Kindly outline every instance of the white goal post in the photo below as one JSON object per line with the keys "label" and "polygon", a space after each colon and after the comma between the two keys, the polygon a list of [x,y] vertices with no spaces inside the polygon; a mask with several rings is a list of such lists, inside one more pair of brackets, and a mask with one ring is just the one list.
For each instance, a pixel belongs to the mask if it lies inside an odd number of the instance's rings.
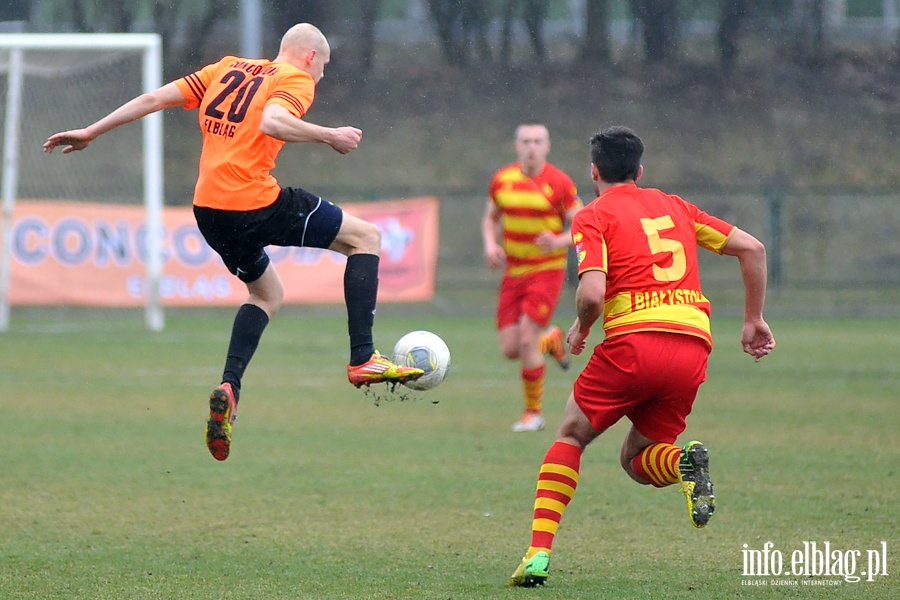
{"label": "white goal post", "polygon": [[[0,39],[0,80],[6,78],[2,178],[2,245],[0,249],[0,331],[8,331],[10,316],[11,247],[11,230],[14,208],[19,190],[21,146],[27,144],[28,152],[32,152],[46,139],[21,139],[21,123],[23,119],[23,80],[28,71],[29,51],[107,51],[126,50],[139,52],[141,56],[141,89],[132,95],[154,90],[162,85],[162,60],[161,39],[158,34],[1,34]],[[152,331],[160,331],[165,327],[160,290],[163,262],[163,165],[162,114],[154,113],[142,119],[142,192],[146,213],[146,237],[145,326]],[[88,123],[79,121],[68,124],[70,128],[82,127]],[[59,89],[58,95],[63,98],[69,90]],[[46,103],[56,102],[58,98],[47,98]]]}

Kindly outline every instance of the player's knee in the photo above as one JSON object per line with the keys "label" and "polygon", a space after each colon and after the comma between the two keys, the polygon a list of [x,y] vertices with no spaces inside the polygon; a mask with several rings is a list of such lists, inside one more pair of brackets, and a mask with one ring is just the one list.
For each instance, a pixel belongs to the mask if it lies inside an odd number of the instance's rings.
{"label": "player's knee", "polygon": [[518,345],[517,352],[519,356],[539,356],[542,354],[540,350],[540,339],[523,336]]}
{"label": "player's knee", "polygon": [[360,228],[359,237],[357,244],[358,249],[362,253],[380,255],[381,245],[381,232],[377,226],[368,222],[364,222],[364,225]]}
{"label": "player's knee", "polygon": [[271,319],[278,312],[283,304],[284,298],[284,288],[280,279],[276,277],[266,279],[265,285],[256,284],[252,284],[248,286],[250,294],[250,302],[260,307]]}
{"label": "player's knee", "polygon": [[343,224],[336,238],[328,248],[348,256],[359,253],[379,256],[381,248],[381,233],[377,226],[367,221],[345,214]]}
{"label": "player's knee", "polygon": [[280,309],[283,306],[284,298],[283,288],[278,295],[274,298],[269,301],[269,305],[270,309],[269,314],[270,318],[275,316],[275,315]]}
{"label": "player's knee", "polygon": [[283,305],[283,295],[275,297],[269,296],[265,298],[252,298],[253,303],[261,307],[270,319],[274,317]]}
{"label": "player's knee", "polygon": [[518,343],[501,343],[501,352],[506,359],[510,360],[514,360],[519,358],[520,354],[519,347]]}
{"label": "player's knee", "polygon": [[517,342],[519,355],[524,356],[536,354],[540,354],[541,342],[540,330],[530,321],[523,319],[518,328],[519,333]]}

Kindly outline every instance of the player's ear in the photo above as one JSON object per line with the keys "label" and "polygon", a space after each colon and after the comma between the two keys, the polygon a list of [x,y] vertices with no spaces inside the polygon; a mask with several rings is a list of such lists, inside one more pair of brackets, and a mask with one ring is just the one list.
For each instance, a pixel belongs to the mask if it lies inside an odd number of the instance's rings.
{"label": "player's ear", "polygon": [[641,177],[643,173],[643,166],[641,165],[639,165],[639,169],[638,170],[637,175],[635,178],[635,182],[637,182]]}
{"label": "player's ear", "polygon": [[592,181],[597,182],[599,182],[600,174],[599,176],[599,171],[596,165],[592,161],[591,166],[591,177]]}

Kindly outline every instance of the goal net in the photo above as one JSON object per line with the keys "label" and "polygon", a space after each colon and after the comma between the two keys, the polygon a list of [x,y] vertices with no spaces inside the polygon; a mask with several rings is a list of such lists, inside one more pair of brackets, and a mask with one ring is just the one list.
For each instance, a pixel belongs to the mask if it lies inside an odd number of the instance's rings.
{"label": "goal net", "polygon": [[[156,331],[163,329],[164,320],[159,290],[163,259],[162,228],[163,183],[162,164],[162,116],[158,113],[124,126],[84,152],[77,152],[61,157],[61,147],[50,158],[42,153],[41,144],[54,132],[85,127],[141,93],[161,86],[161,43],[157,34],[13,34],[0,36],[0,92],[6,97],[0,109],[3,144],[2,197],[3,202],[0,256],[0,332],[9,328],[13,266],[18,266],[15,243],[30,255],[53,254],[53,232],[36,228],[25,233],[13,231],[15,206],[31,201],[67,207],[72,203],[145,206],[145,222],[140,228],[135,259],[141,263],[144,279],[137,302],[144,304],[146,328]],[[76,244],[60,233],[59,245]],[[67,304],[51,300],[37,304]]]}

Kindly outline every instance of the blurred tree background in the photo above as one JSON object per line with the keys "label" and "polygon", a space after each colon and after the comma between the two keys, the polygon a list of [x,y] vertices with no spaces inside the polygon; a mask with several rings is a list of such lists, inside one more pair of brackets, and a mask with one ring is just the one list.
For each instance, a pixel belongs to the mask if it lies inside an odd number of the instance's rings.
{"label": "blurred tree background", "polygon": [[[10,0],[2,6],[1,19],[33,32],[160,32],[164,41],[165,79],[173,79],[227,53],[241,54],[242,10],[257,7],[262,13],[261,54],[274,56],[281,33],[296,21],[317,23],[333,44],[333,58],[309,119],[328,124],[357,124],[369,134],[359,152],[339,162],[321,148],[313,149],[290,166],[306,184],[344,195],[375,197],[386,194],[480,191],[520,119],[546,120],[554,134],[554,159],[570,170],[587,164],[585,142],[594,129],[615,122],[633,125],[648,141],[649,181],[700,187],[794,186],[887,187],[900,183],[894,138],[899,122],[898,0],[344,0],[241,0]],[[166,154],[176,165],[168,175],[169,198],[186,198],[191,190],[196,140],[178,133],[193,118],[170,110]]]}
{"label": "blurred tree background", "polygon": [[[240,7],[250,6],[263,12],[267,49],[275,48],[279,34],[293,22],[313,22],[332,36],[337,33],[346,39],[364,72],[373,68],[379,29],[389,22],[406,21],[411,28],[419,29],[427,18],[444,60],[448,65],[489,64],[509,66],[517,33],[527,40],[533,62],[541,63],[548,57],[548,25],[568,20],[581,48],[580,60],[603,64],[613,60],[611,37],[624,28],[632,41],[639,44],[646,63],[677,61],[683,58],[683,45],[701,36],[715,44],[721,66],[728,70],[739,58],[741,34],[780,38],[808,59],[822,58],[829,48],[828,34],[846,29],[847,17],[883,21],[883,34],[896,39],[898,12],[897,0],[388,0],[347,0],[337,3],[326,0],[260,0],[233,2],[218,0],[8,0],[0,7],[0,22],[22,22],[28,31],[111,32],[155,31],[163,35],[168,69],[179,71],[195,67],[208,50],[217,47],[216,35],[240,28]],[[385,44],[404,43],[404,39],[382,38]],[[422,31],[400,37],[422,37]]]}
{"label": "blurred tree background", "polygon": [[[166,80],[176,78],[226,54],[242,54],[247,11],[257,5],[262,14],[260,54],[274,57],[281,34],[296,21],[320,26],[332,45],[332,57],[308,120],[325,125],[355,125],[365,132],[359,149],[344,157],[321,145],[284,149],[276,174],[284,185],[299,185],[339,202],[432,194],[442,199],[441,276],[461,290],[494,284],[480,264],[478,222],[491,172],[514,159],[511,140],[515,126],[526,119],[546,122],[552,132],[552,161],[572,174],[586,201],[591,198],[587,141],[597,128],[617,124],[632,126],[646,142],[644,183],[677,193],[763,237],[771,247],[771,269],[776,285],[806,286],[805,306],[822,302],[821,289],[846,290],[846,297],[830,295],[834,307],[857,306],[861,281],[873,292],[869,310],[897,310],[896,291],[900,285],[899,211],[900,147],[895,139],[900,125],[900,0],[342,0],[7,0],[0,8],[0,26],[17,32],[159,32],[163,38]],[[165,114],[166,203],[190,204],[200,146],[195,113],[172,109]],[[471,278],[484,270],[481,284]]]}

